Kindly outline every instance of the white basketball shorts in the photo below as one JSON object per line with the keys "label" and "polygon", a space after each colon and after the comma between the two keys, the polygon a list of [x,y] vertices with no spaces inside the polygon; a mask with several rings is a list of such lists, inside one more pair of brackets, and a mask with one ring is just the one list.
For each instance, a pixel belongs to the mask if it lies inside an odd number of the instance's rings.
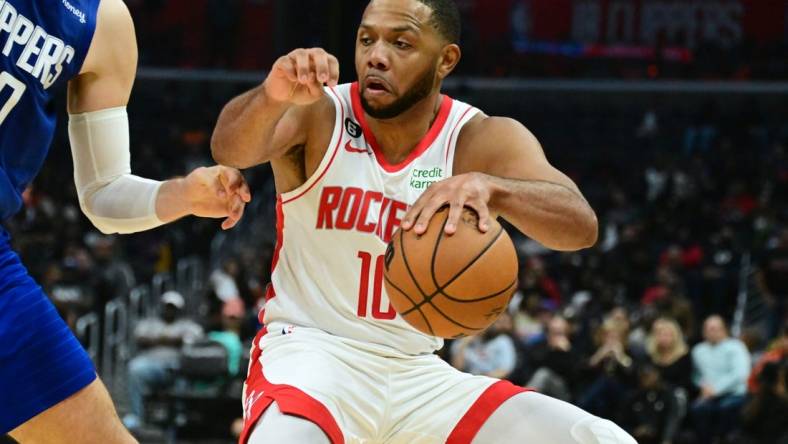
{"label": "white basketball shorts", "polygon": [[434,354],[414,356],[400,354],[387,347],[334,336],[312,328],[273,325],[259,333],[253,344],[249,371],[244,391],[244,429],[239,443],[245,444],[254,426],[269,405],[275,401],[283,413],[307,419],[318,425],[334,444],[438,444],[470,444],[474,436],[497,407],[512,396],[528,390],[505,381],[459,372]]}

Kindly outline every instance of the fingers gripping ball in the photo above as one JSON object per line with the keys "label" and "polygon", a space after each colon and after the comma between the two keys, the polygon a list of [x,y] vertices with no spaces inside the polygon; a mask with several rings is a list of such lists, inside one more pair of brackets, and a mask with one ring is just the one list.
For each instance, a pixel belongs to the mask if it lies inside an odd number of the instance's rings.
{"label": "fingers gripping ball", "polygon": [[447,338],[455,338],[479,333],[493,323],[506,308],[517,286],[518,261],[512,241],[497,221],[493,221],[486,234],[478,230],[478,215],[472,210],[465,207],[455,234],[447,236],[444,231],[449,210],[446,206],[433,216],[425,233],[419,237],[412,231],[398,230],[393,236],[385,255],[385,282],[387,294],[393,306],[402,317],[416,329],[426,334]]}

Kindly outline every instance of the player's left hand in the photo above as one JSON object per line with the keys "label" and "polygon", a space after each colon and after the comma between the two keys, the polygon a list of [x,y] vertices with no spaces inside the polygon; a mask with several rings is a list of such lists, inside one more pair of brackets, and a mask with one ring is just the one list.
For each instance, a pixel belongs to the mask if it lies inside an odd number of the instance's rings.
{"label": "player's left hand", "polygon": [[226,218],[221,225],[223,230],[227,230],[235,226],[243,215],[246,203],[251,202],[251,194],[248,186],[242,174],[237,169],[222,166],[196,168],[184,180],[186,185],[185,190],[186,198],[190,204],[191,213],[196,216],[214,218]]}
{"label": "player's left hand", "polygon": [[478,229],[486,233],[490,225],[490,212],[488,206],[491,196],[491,184],[488,176],[482,173],[473,172],[454,176],[431,185],[419,198],[404,217],[401,226],[405,231],[413,229],[416,234],[420,235],[425,232],[433,215],[444,205],[449,204],[450,208],[444,232],[448,235],[455,234],[464,206],[466,206],[476,211],[478,215]]}

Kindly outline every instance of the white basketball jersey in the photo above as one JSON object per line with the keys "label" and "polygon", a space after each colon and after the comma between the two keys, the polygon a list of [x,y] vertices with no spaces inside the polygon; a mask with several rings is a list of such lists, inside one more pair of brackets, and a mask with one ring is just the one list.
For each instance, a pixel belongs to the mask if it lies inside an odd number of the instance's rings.
{"label": "white basketball jersey", "polygon": [[383,282],[384,256],[387,244],[409,208],[432,183],[451,176],[456,143],[461,129],[479,110],[444,95],[434,123],[424,138],[403,162],[393,166],[386,161],[365,121],[357,82],[325,89],[335,105],[336,115],[332,138],[322,161],[312,176],[297,189],[280,195],[277,200],[277,245],[273,259],[272,285],[269,289],[262,319],[269,331],[285,331],[293,327],[314,327],[335,335],[390,347],[402,353],[413,354],[431,353],[442,346],[442,339],[422,334],[408,325],[390,305]]}

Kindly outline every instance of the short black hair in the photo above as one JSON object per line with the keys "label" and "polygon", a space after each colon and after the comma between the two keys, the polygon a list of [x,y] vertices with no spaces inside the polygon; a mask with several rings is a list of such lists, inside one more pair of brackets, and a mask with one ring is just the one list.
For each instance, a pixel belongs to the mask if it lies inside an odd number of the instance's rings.
{"label": "short black hair", "polygon": [[459,44],[461,32],[461,20],[459,10],[454,0],[417,0],[421,3],[431,8],[432,12],[431,21],[436,30],[450,43]]}

